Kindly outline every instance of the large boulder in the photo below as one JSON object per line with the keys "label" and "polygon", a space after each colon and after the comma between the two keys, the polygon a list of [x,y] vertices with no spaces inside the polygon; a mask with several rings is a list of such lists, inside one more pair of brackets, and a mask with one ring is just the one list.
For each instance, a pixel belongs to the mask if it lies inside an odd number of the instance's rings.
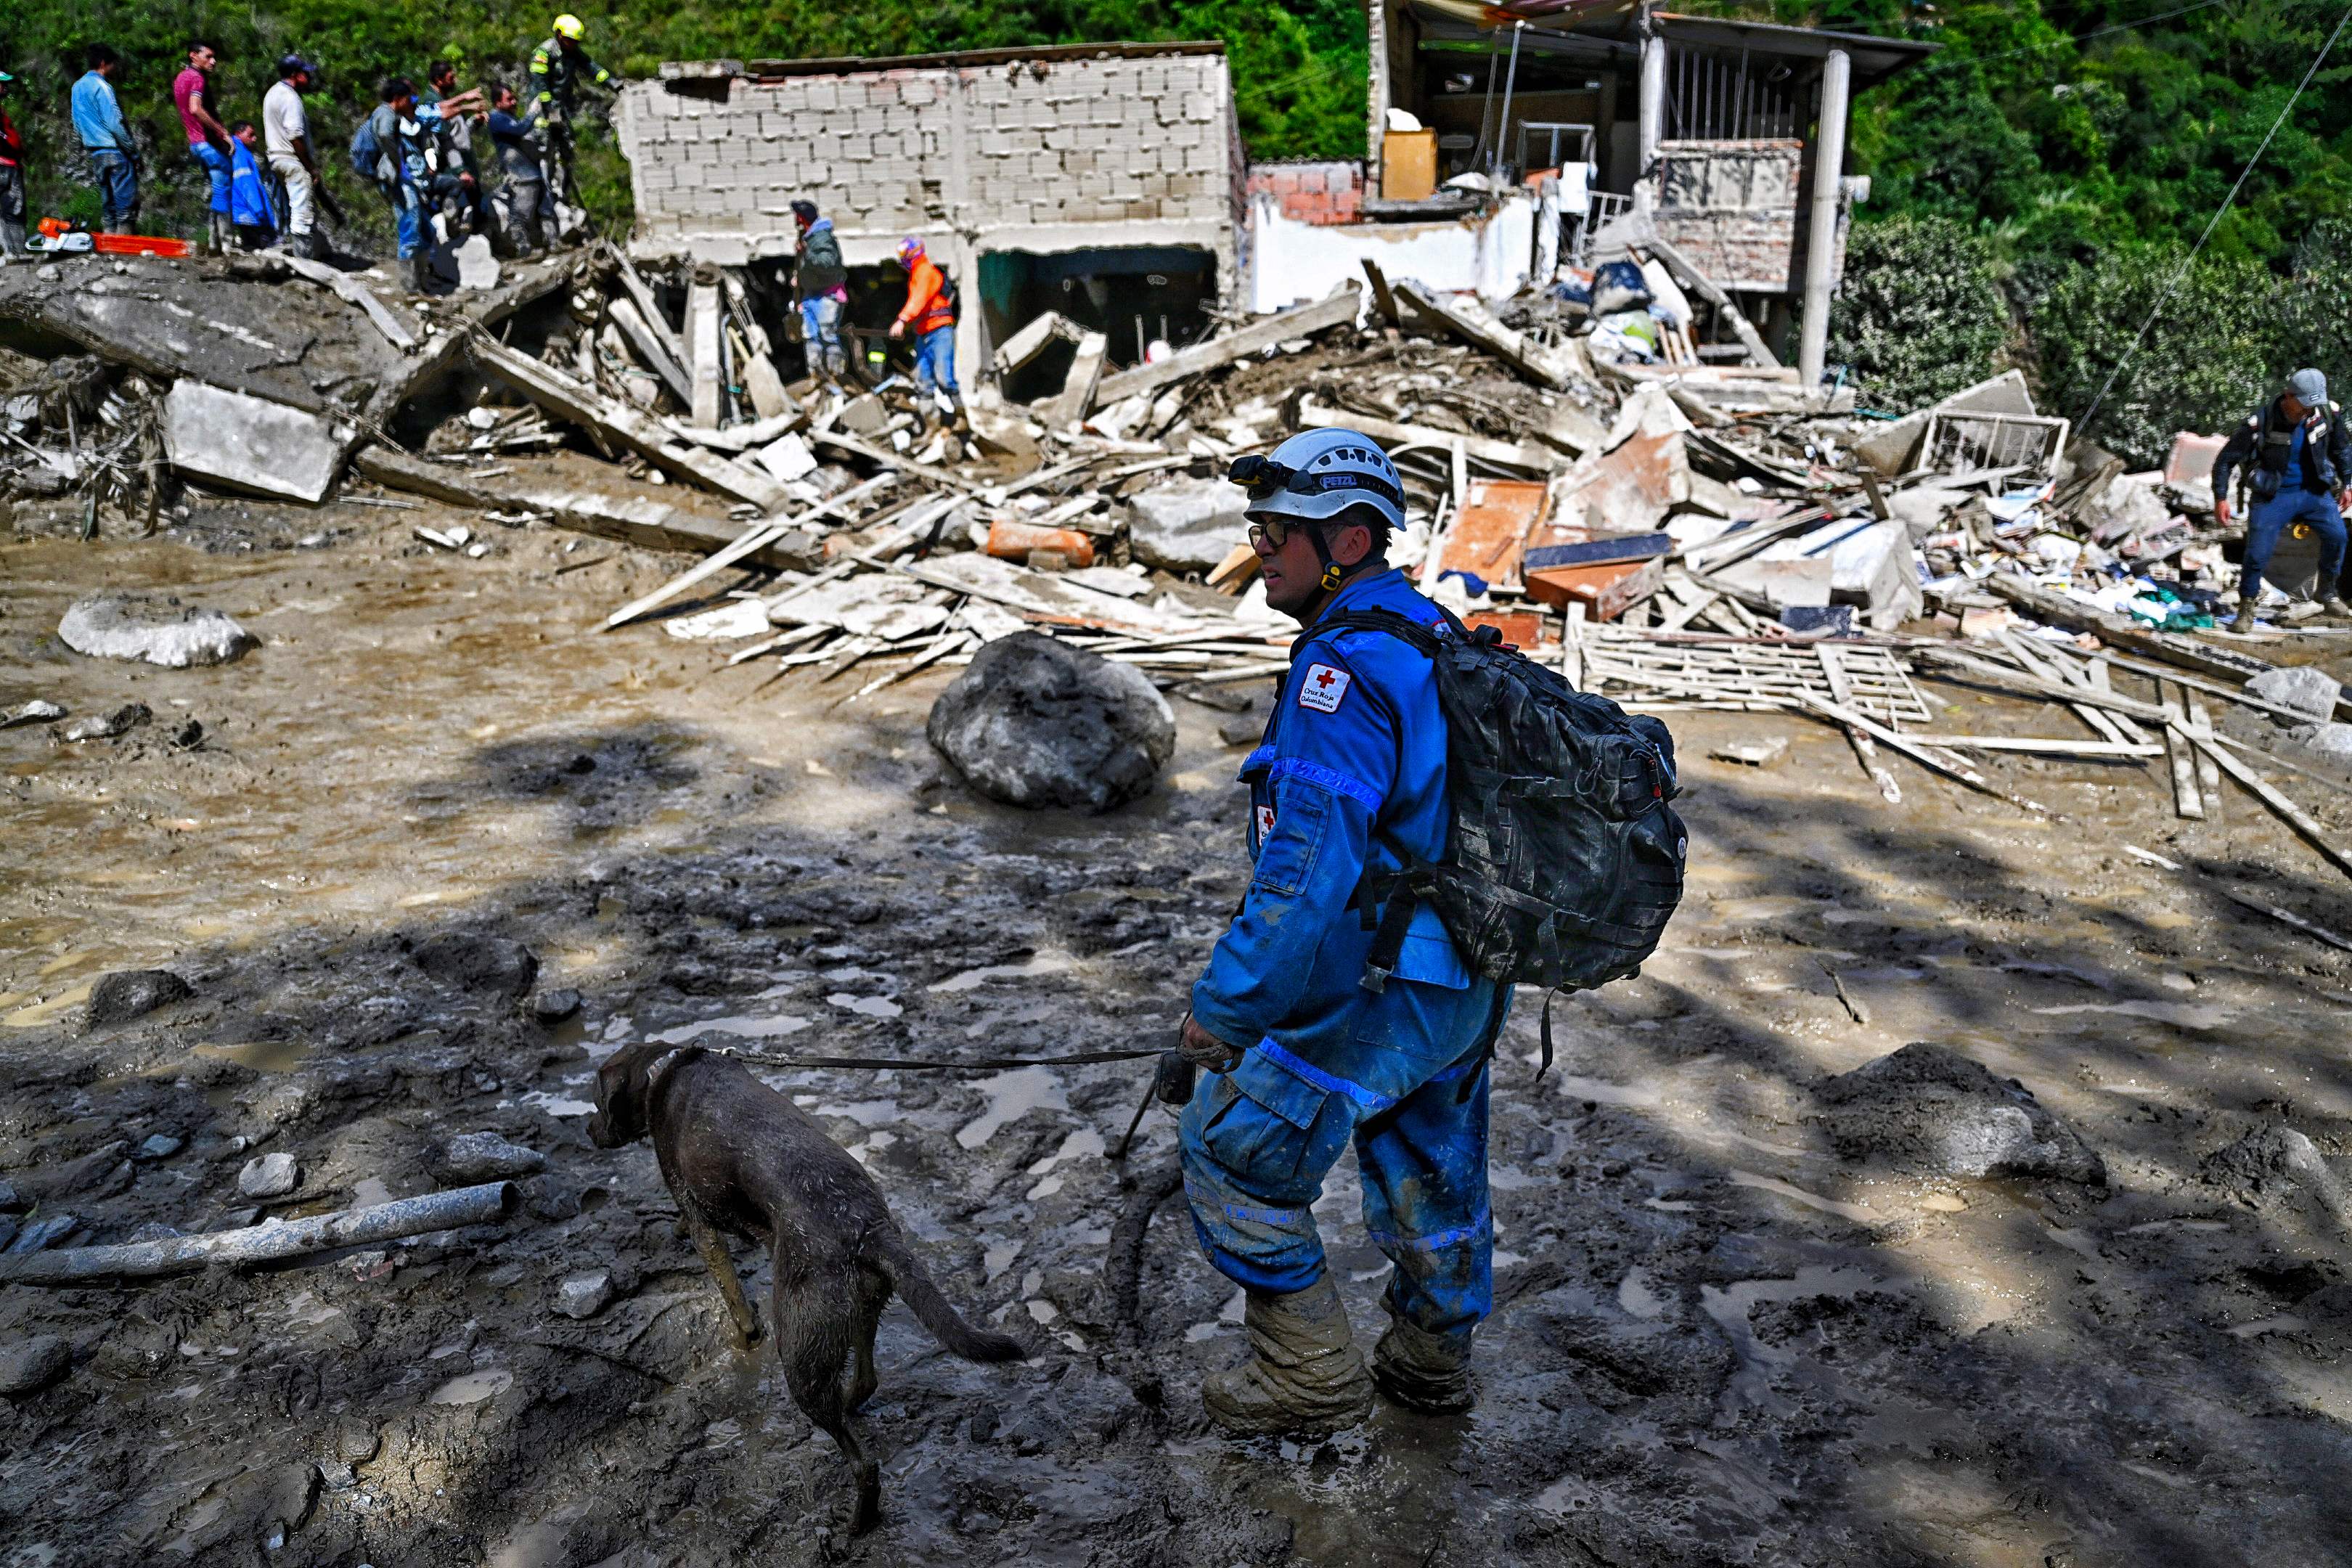
{"label": "large boulder", "polygon": [[181,605],[175,597],[110,592],[77,601],[67,611],[59,623],[59,636],[68,647],[84,656],[142,661],[173,668],[225,663],[234,659],[258,642],[236,621],[222,612]]}
{"label": "large boulder", "polygon": [[1076,807],[1098,813],[1146,794],[1175,750],[1175,719],[1167,702],[1139,671],[1035,633],[1021,633],[989,643],[938,700],[926,724],[929,741],[976,790],[995,799],[1024,807]]}
{"label": "large boulder", "polygon": [[2102,1159],[2073,1129],[2046,1109],[2018,1080],[1998,1079],[1979,1063],[1934,1044],[1916,1042],[1847,1073],[1828,1079],[1814,1090],[1822,1122],[1840,1156],[1921,1175],[1971,1179],[1998,1175],[2052,1178],[2103,1185],[2107,1178]]}
{"label": "large boulder", "polygon": [[2259,1210],[2307,1207],[2329,1218],[2352,1217],[2352,1203],[2343,1184],[2309,1137],[2293,1129],[2271,1122],[2252,1131],[2200,1160],[2200,1178],[2248,1207]]}
{"label": "large boulder", "polygon": [[1147,565],[1175,573],[1207,573],[1246,540],[1246,495],[1243,487],[1223,480],[1181,478],[1162,482],[1132,497],[1129,502],[1130,550],[1135,559]]}
{"label": "large boulder", "polygon": [[173,972],[163,970],[138,970],[110,973],[95,984],[88,1006],[87,1020],[90,1026],[99,1027],[131,1021],[194,994],[185,980]]}

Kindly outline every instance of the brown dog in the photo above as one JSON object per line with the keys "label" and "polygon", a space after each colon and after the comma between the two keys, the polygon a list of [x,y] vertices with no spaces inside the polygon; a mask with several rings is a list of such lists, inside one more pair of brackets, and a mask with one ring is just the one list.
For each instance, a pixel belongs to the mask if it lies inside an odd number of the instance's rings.
{"label": "brown dog", "polygon": [[[701,1256],[718,1282],[744,1348],[757,1342],[760,1330],[719,1230],[768,1247],[772,1261],[772,1320],[788,1386],[798,1406],[835,1441],[854,1468],[858,1489],[849,1531],[862,1532],[879,1519],[879,1471],[846,1424],[877,1387],[874,1352],[878,1318],[895,1288],[925,1327],[953,1354],[982,1363],[1019,1360],[1027,1352],[1007,1335],[973,1328],[958,1315],[908,1244],[873,1179],[807,1114],[740,1065],[697,1047],[639,1043],[618,1051],[600,1068],[589,1135],[598,1148],[617,1148],[650,1132],[661,1172]],[[843,1366],[855,1351],[856,1373],[845,1387]]]}

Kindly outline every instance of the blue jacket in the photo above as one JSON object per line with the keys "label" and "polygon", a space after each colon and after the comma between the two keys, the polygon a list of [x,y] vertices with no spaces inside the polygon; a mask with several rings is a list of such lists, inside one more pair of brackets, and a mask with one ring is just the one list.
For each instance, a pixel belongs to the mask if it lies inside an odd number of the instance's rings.
{"label": "blue jacket", "polygon": [[92,69],[76,80],[69,94],[72,121],[86,151],[110,151],[131,155],[135,150],[135,143],[121,113],[114,89],[107,79]]}
{"label": "blue jacket", "polygon": [[229,194],[229,216],[235,225],[275,230],[276,216],[268,185],[254,152],[240,140],[232,140],[232,169]]}
{"label": "blue jacket", "polygon": [[[1429,659],[1400,638],[1375,631],[1308,629],[1283,687],[1264,743],[1244,761],[1240,777],[1250,785],[1249,843],[1255,868],[1244,907],[1215,948],[1191,1000],[1195,1021],[1228,1044],[1258,1048],[1274,1063],[1324,1089],[1369,1087],[1375,1100],[1402,1092],[1373,1082],[1390,1076],[1380,1064],[1348,1060],[1345,1022],[1367,993],[1360,985],[1373,934],[1349,905],[1367,868],[1396,869],[1401,850],[1424,862],[1443,856],[1451,822],[1446,797],[1446,732]],[[1412,921],[1394,977],[1455,989],[1469,987],[1472,978],[1433,911],[1423,907]],[[1443,625],[1443,614],[1393,570],[1343,586],[1325,616],[1377,608],[1395,609],[1425,625]]]}

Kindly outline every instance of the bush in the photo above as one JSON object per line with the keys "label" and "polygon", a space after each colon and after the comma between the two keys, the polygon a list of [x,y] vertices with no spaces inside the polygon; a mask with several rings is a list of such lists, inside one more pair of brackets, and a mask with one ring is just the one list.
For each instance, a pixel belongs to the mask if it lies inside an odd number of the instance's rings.
{"label": "bush", "polygon": [[1990,245],[1952,220],[1932,217],[1905,217],[1854,227],[1850,237],[1844,282],[1832,314],[1829,358],[1848,365],[1864,404],[1897,412],[1923,405],[1987,378],[2009,330],[2009,310],[1999,286]]}

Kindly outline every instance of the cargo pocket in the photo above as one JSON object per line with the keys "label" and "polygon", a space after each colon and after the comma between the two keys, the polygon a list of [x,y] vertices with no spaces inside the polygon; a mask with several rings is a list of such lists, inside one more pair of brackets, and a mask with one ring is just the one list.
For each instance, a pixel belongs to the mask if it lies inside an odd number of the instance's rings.
{"label": "cargo pocket", "polygon": [[1352,1108],[1344,1096],[1329,1093],[1302,1080],[1252,1049],[1236,1068],[1221,1082],[1234,1098],[1204,1121],[1202,1140],[1205,1150],[1225,1169],[1251,1174],[1265,1184],[1319,1175],[1335,1160],[1353,1128]]}
{"label": "cargo pocket", "polygon": [[1278,897],[1294,898],[1307,886],[1318,858],[1330,812],[1330,795],[1318,788],[1300,787],[1288,790],[1277,805],[1274,830],[1262,841],[1253,874],[1253,887]]}

